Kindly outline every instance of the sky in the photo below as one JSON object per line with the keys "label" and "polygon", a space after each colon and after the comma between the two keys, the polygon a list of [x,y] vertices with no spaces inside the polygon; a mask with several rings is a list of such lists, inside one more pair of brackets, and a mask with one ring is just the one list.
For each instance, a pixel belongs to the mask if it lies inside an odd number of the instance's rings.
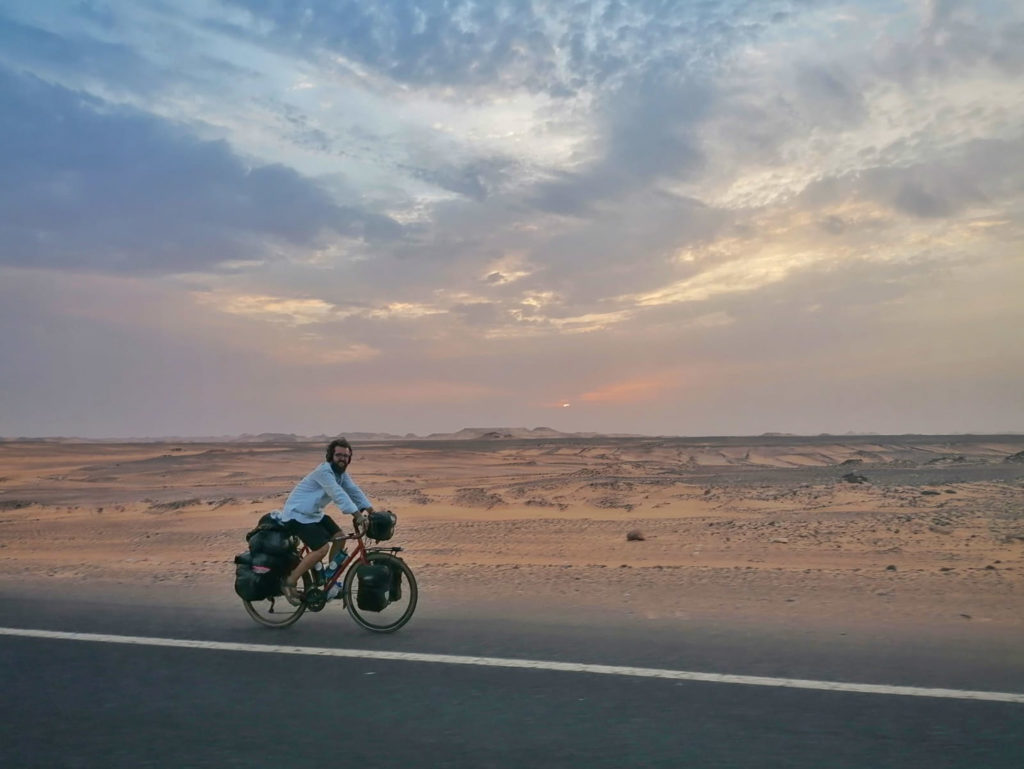
{"label": "sky", "polygon": [[1022,432],[1024,422],[1024,4],[1010,0],[724,0],[391,0],[2,0],[0,12],[0,436],[156,437],[282,432],[304,435],[386,432],[402,435],[496,426],[658,435]]}

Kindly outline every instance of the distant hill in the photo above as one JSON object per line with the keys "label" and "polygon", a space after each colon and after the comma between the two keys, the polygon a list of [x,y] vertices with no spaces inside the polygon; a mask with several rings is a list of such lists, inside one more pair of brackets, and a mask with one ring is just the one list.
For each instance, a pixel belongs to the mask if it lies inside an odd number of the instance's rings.
{"label": "distant hill", "polygon": [[592,432],[582,432],[568,433],[545,427],[528,428],[514,427],[468,427],[453,433],[434,433],[425,437],[430,440],[487,440],[522,439],[580,438],[611,437],[643,437],[641,436],[626,436],[618,434],[614,435]]}
{"label": "distant hill", "polygon": [[174,436],[107,438],[47,437],[43,438],[19,437],[0,437],[0,441],[28,441],[43,440],[55,442],[96,443],[152,443],[161,442],[234,443],[288,443],[327,442],[340,435],[356,442],[410,440],[489,440],[622,437],[646,437],[638,434],[610,434],[594,432],[580,432],[568,433],[545,427],[528,428],[516,427],[475,427],[462,429],[453,433],[432,433],[426,436],[421,436],[411,433],[400,435],[390,433],[341,431],[336,435],[326,435],[304,436],[292,433],[282,433],[268,432],[256,434],[205,436]]}

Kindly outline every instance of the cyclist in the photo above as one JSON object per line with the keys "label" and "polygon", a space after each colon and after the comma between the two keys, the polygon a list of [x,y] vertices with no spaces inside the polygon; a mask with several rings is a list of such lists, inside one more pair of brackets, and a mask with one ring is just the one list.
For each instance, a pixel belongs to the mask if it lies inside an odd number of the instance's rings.
{"label": "cyclist", "polygon": [[283,582],[283,593],[289,601],[297,601],[296,586],[300,577],[327,554],[331,561],[343,547],[344,535],[335,521],[323,509],[332,501],[345,514],[364,520],[363,516],[374,511],[370,501],[348,474],[347,469],[353,457],[353,450],[346,438],[339,438],[331,441],[326,450],[326,461],[320,464],[294,487],[281,511],[277,512],[276,517],[309,548],[309,552]]}

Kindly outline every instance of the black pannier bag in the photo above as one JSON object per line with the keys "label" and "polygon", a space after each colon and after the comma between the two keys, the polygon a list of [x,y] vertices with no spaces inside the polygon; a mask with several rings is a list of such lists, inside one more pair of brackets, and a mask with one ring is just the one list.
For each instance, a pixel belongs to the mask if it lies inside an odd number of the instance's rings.
{"label": "black pannier bag", "polygon": [[271,555],[263,553],[254,553],[250,551],[235,557],[236,570],[235,591],[243,600],[256,601],[281,595],[281,581],[297,564],[297,556],[287,555]]}
{"label": "black pannier bag", "polygon": [[273,565],[265,563],[266,556],[256,555],[250,552],[246,552],[235,556],[236,572],[234,588],[239,597],[247,601],[257,601],[269,598],[280,592],[280,576],[274,573]]}
{"label": "black pannier bag", "polygon": [[357,605],[360,610],[377,612],[382,611],[389,603],[388,595],[392,585],[392,577],[391,570],[386,564],[370,564],[361,565],[357,572]]}
{"label": "black pannier bag", "polygon": [[281,581],[298,565],[300,558],[295,549],[295,541],[287,532],[286,528],[270,514],[266,514],[259,521],[257,527],[246,535],[250,551],[237,555],[234,560],[236,565],[235,591],[243,600],[256,601],[281,595]]}
{"label": "black pannier bag", "polygon": [[378,541],[385,541],[391,539],[394,533],[397,517],[392,511],[381,511],[368,514],[368,518],[367,531],[366,536],[371,539]]}

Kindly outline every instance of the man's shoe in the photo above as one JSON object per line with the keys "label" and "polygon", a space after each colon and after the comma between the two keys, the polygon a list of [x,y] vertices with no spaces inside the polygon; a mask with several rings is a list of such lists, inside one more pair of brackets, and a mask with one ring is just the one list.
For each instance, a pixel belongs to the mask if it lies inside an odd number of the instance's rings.
{"label": "man's shoe", "polygon": [[282,580],[281,588],[283,596],[287,602],[293,606],[297,606],[301,605],[301,597],[298,590],[297,585],[288,583],[286,580]]}

